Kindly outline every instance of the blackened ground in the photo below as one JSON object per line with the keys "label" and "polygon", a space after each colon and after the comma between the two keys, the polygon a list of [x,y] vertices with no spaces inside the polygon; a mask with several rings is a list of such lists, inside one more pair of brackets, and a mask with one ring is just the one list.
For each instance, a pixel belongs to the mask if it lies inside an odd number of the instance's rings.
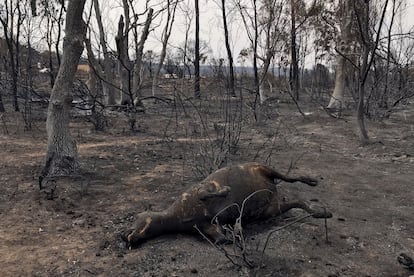
{"label": "blackened ground", "polygon": [[[210,139],[226,129],[226,123],[214,120],[215,111],[220,116],[221,105],[216,105],[217,110],[201,111],[208,113],[205,123],[211,132],[207,137],[192,104],[188,104],[186,116],[182,108],[153,100],[146,102],[147,112],[138,116],[139,133],[129,134],[126,117],[116,112],[108,114],[110,125],[107,132],[91,132],[91,125],[78,118],[70,127],[78,143],[83,175],[76,179],[46,180],[44,191],[39,191],[36,178],[44,161],[46,145],[46,135],[43,121],[36,121],[32,131],[25,131],[19,114],[8,113],[3,116],[8,130],[0,121],[0,276],[7,276],[376,276],[407,276],[414,274],[398,263],[397,258],[401,252],[414,257],[414,188],[414,107],[409,105],[383,123],[368,122],[369,135],[380,142],[363,147],[359,145],[354,117],[349,114],[338,120],[330,117],[316,105],[302,107],[309,114],[305,119],[297,112],[293,104],[270,101],[265,109],[260,123],[255,123],[248,107],[244,111],[242,134],[237,147],[224,163],[233,163],[258,160],[286,173],[315,176],[321,181],[318,187],[310,187],[299,184],[279,184],[281,190],[293,198],[317,199],[333,213],[334,217],[328,220],[326,229],[324,220],[309,218],[273,233],[264,252],[262,250],[269,231],[283,226],[304,215],[302,211],[296,210],[276,219],[246,226],[244,230],[248,249],[246,255],[255,268],[233,265],[223,254],[199,237],[182,234],[164,236],[148,241],[136,249],[128,250],[119,238],[120,234],[133,226],[135,214],[145,210],[163,210],[183,191],[201,178],[199,168],[209,169],[208,156],[219,156],[218,144]],[[232,254],[232,245],[225,248]]]}

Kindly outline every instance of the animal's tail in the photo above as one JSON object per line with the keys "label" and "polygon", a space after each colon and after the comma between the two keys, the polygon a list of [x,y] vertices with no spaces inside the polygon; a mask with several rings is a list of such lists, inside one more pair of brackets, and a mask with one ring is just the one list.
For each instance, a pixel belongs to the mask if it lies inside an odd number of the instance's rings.
{"label": "animal's tail", "polygon": [[281,173],[280,173],[273,169],[268,167],[262,166],[260,169],[263,173],[266,176],[273,181],[273,180],[278,179],[291,183],[297,182],[301,182],[306,184],[310,186],[315,186],[318,184],[318,180],[315,179],[310,177],[305,176],[289,177]]}

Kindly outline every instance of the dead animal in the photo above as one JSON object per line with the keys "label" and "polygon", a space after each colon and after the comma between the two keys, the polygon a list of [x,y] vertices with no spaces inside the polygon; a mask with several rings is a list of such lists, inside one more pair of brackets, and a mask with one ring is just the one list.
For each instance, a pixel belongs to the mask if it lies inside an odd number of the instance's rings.
{"label": "dead animal", "polygon": [[195,231],[195,226],[206,235],[217,242],[224,238],[224,234],[217,224],[212,224],[212,219],[222,224],[234,223],[241,213],[243,223],[267,219],[281,214],[293,208],[303,209],[315,218],[329,218],[333,215],[321,207],[304,201],[289,201],[284,196],[277,192],[276,184],[279,179],[288,182],[301,182],[313,186],[317,186],[317,180],[307,177],[288,177],[264,165],[256,163],[247,163],[242,165],[226,167],[216,171],[199,183],[193,186],[186,191],[166,210],[159,212],[143,212],[138,215],[136,228],[124,235],[123,239],[131,246],[135,246],[148,239],[168,233],[186,233]]}

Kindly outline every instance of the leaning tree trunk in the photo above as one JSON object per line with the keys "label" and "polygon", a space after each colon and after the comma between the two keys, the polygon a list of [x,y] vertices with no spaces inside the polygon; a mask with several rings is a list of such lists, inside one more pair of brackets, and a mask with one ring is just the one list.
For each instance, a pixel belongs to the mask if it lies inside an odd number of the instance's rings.
{"label": "leaning tree trunk", "polygon": [[79,169],[79,163],[77,155],[77,148],[75,140],[71,136],[69,129],[70,113],[72,97],[73,82],[77,67],[78,62],[83,50],[83,44],[86,32],[86,26],[82,18],[84,6],[86,0],[71,0],[68,5],[66,18],[65,35],[63,43],[63,51],[62,62],[57,75],[52,91],[49,103],[46,126],[48,138],[46,162],[41,174],[41,178],[48,176],[70,176],[76,174]]}

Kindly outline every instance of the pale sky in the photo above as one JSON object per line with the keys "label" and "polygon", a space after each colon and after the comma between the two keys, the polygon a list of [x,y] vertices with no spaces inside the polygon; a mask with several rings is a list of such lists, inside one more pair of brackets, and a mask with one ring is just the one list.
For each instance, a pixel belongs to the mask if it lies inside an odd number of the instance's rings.
{"label": "pale sky", "polygon": [[[225,57],[226,55],[224,44],[223,30],[221,16],[221,12],[218,5],[213,1],[200,0],[200,39],[206,41],[210,46],[213,52],[213,56],[218,57]],[[102,4],[102,13],[106,15],[105,29],[108,30],[107,35],[114,40],[119,17],[122,12],[121,5],[114,0],[109,6],[104,6],[108,3]],[[181,9],[177,8],[176,17],[170,41],[170,47],[174,47],[181,46],[185,39],[186,21],[184,13]],[[241,49],[248,47],[248,41],[244,34],[244,29],[235,25],[229,20],[229,27],[232,39],[232,45],[236,58]],[[161,33],[164,27],[164,23],[162,22],[150,35],[146,45],[146,49],[151,49],[158,53],[161,49],[161,45],[160,41]],[[191,30],[189,35],[190,39],[194,39],[194,33],[193,33],[195,21],[193,14]],[[152,26],[160,24],[162,18],[158,17]],[[185,2],[189,3],[191,9],[193,12],[193,0],[186,0]],[[137,5],[138,12],[144,9],[144,7]],[[141,16],[143,22],[146,19]],[[155,6],[155,10],[160,8]],[[230,13],[229,18],[233,17]]]}
{"label": "pale sky", "polygon": [[[200,39],[208,42],[213,52],[209,55],[215,58],[226,58],[226,53],[225,48],[220,6],[220,1],[208,0],[200,0]],[[228,15],[228,21],[234,60],[237,62],[237,57],[241,49],[249,47],[249,43],[244,28],[238,18],[239,18],[237,11],[233,11],[233,14]],[[116,31],[119,15],[123,12],[119,0],[117,1],[112,1],[108,4],[109,1],[100,1],[102,6],[102,12],[105,22],[105,29],[110,40],[114,41],[114,35]],[[170,47],[174,47],[181,46],[185,38],[186,21],[182,9],[177,9],[176,20],[170,40]],[[161,24],[151,33],[146,45],[145,50],[151,49],[158,53],[161,50],[160,35],[163,28],[162,18],[159,16],[153,24]],[[414,26],[414,0],[407,0],[407,7],[403,17],[403,24],[406,30]],[[191,10],[193,11],[194,0],[183,0],[189,5]],[[137,4],[137,11],[143,10],[143,7]],[[193,17],[191,30],[193,30],[195,22]],[[308,58],[310,64],[314,63],[313,58]],[[193,32],[190,32],[190,39],[194,38]],[[142,16],[140,22],[144,21],[146,16]],[[155,6],[155,11],[161,7]],[[138,1],[138,3],[144,3],[144,1]],[[391,0],[388,7],[391,8]],[[158,1],[161,3],[166,1]],[[226,1],[231,3],[233,1]]]}

